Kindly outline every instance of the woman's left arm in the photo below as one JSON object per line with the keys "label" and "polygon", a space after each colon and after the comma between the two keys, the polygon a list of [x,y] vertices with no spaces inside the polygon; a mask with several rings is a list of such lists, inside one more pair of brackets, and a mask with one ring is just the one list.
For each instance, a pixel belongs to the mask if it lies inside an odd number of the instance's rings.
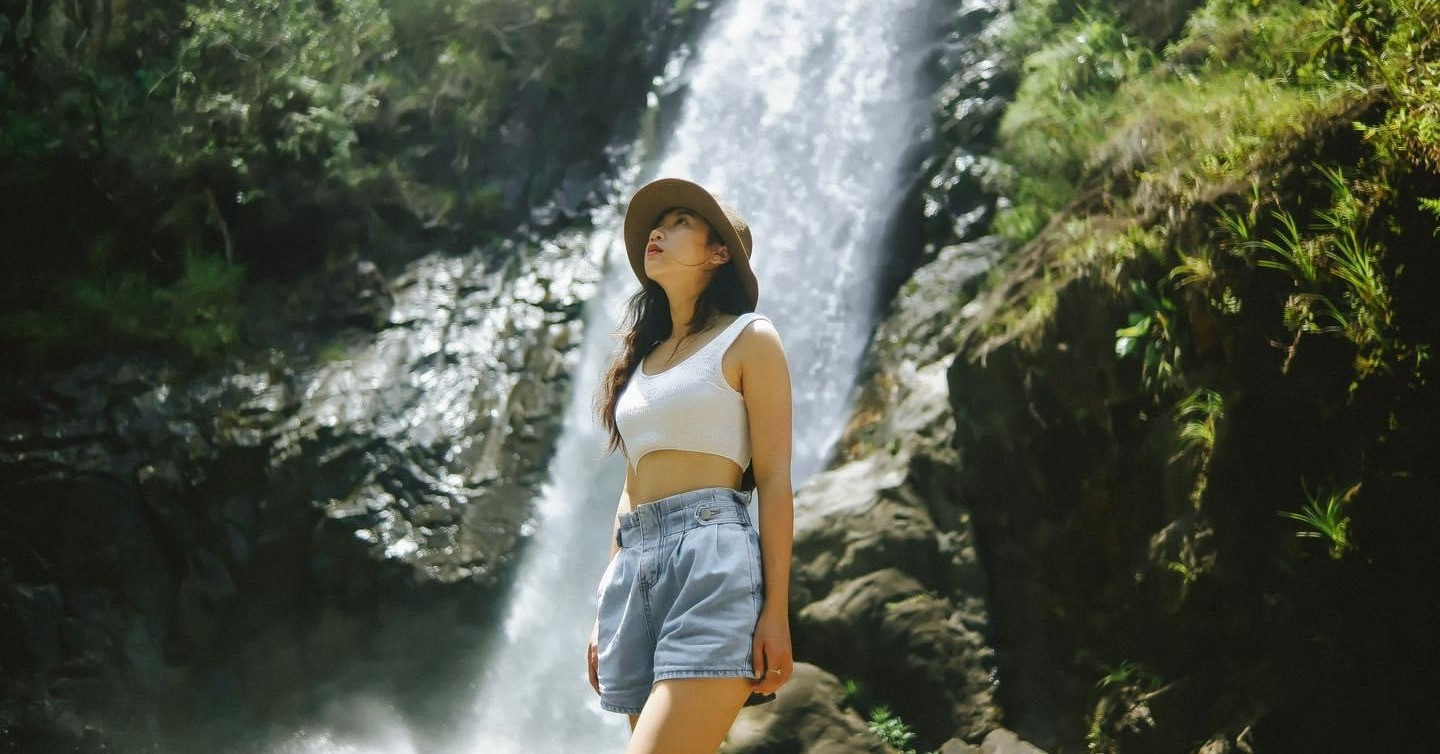
{"label": "woman's left arm", "polygon": [[793,493],[791,475],[792,439],[792,394],[788,366],[780,336],[768,320],[756,320],[742,356],[742,391],[748,416],[754,472],[759,499],[759,529],[763,570],[764,601],[754,636],[754,671],[757,677],[755,691],[764,694],[772,693],[791,678],[793,662],[788,616],[789,588],[793,532]]}

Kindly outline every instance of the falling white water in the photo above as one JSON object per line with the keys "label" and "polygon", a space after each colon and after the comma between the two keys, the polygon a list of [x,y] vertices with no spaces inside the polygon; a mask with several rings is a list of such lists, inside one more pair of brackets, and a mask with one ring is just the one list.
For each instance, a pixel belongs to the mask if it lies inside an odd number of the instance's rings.
{"label": "falling white water", "polygon": [[794,476],[797,483],[820,469],[850,414],[850,392],[872,325],[877,274],[888,262],[884,236],[908,185],[906,151],[922,138],[930,117],[923,67],[936,42],[938,2],[925,0],[739,0],[721,9],[695,60],[683,113],[658,167],[644,177],[676,176],[694,179],[737,205],[751,224],[755,241],[753,264],[761,283],[759,310],[774,319],[787,348],[795,394]]}
{"label": "falling white water", "polygon": [[[875,277],[887,260],[883,238],[907,187],[905,151],[922,137],[930,114],[922,69],[935,41],[937,3],[908,0],[735,0],[719,10],[689,67],[682,112],[657,164],[640,167],[630,190],[653,177],[674,176],[694,179],[737,206],[751,223],[755,244],[752,262],[762,290],[758,310],[774,320],[787,349],[794,390],[794,481],[797,487],[821,468],[849,413],[849,401],[859,360],[873,324]],[[591,240],[606,253],[607,271],[597,300],[587,310],[586,341],[535,540],[527,552],[504,626],[506,640],[494,648],[474,706],[476,716],[453,750],[490,753],[623,751],[628,730],[624,715],[602,712],[585,677],[584,648],[594,614],[595,588],[609,552],[608,532],[624,475],[623,456],[599,459],[605,440],[591,413],[593,393],[613,347],[624,300],[638,288],[616,233],[621,208],[607,208],[596,220],[600,231]]]}
{"label": "falling white water", "polygon": [[[761,284],[759,311],[774,320],[787,349],[794,390],[794,482],[797,488],[823,465],[847,417],[858,363],[874,321],[876,277],[888,262],[884,239],[908,186],[906,151],[923,137],[930,115],[923,68],[937,41],[941,0],[731,0],[718,8],[694,56],[670,74],[686,79],[681,110],[657,160],[631,166],[620,200],[653,176],[678,176],[698,181],[740,208],[751,224],[755,241],[753,265]],[[336,742],[313,736],[285,751],[539,753],[623,751],[629,730],[623,715],[602,712],[585,676],[585,647],[594,614],[596,585],[608,557],[610,525],[625,473],[623,456],[601,457],[606,439],[592,414],[594,392],[615,345],[614,333],[626,298],[638,288],[617,235],[622,206],[599,209],[588,252],[606,268],[597,298],[587,304],[585,336],[554,460],[538,505],[536,534],[524,551],[497,636],[478,665],[484,669],[458,719],[443,730],[399,730],[400,721],[376,722],[376,735]]]}
{"label": "falling white water", "polygon": [[[615,277],[629,263],[609,261],[599,296],[586,307],[585,338],[549,479],[538,501],[538,529],[517,566],[518,575],[508,599],[500,637],[491,647],[471,710],[473,716],[463,722],[446,751],[490,754],[623,751],[628,725],[623,716],[601,710],[586,677],[585,646],[593,620],[599,575],[609,551],[609,526],[624,478],[623,455],[602,460],[599,453],[607,440],[593,418],[592,400],[614,344],[609,335],[620,318],[624,283]],[[611,207],[595,213],[597,232],[590,238],[590,250],[604,253],[618,242],[619,217]]]}

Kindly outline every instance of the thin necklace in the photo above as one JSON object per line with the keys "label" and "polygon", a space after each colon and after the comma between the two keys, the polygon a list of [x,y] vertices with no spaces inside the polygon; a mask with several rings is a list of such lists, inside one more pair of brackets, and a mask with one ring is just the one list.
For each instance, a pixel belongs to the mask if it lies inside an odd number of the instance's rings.
{"label": "thin necklace", "polygon": [[701,329],[701,330],[689,333],[678,342],[667,359],[665,363],[668,366],[678,351],[679,346],[682,344],[693,335],[703,332],[708,329],[708,324],[706,327]]}

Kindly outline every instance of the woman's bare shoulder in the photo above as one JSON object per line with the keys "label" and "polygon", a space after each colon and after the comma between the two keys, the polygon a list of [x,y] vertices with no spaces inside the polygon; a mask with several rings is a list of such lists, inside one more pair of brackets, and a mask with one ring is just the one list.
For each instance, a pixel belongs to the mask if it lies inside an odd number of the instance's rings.
{"label": "woman's bare shoulder", "polygon": [[748,366],[762,367],[766,365],[784,367],[785,363],[784,347],[779,333],[771,320],[764,315],[760,315],[744,326],[735,346],[739,352],[742,369]]}

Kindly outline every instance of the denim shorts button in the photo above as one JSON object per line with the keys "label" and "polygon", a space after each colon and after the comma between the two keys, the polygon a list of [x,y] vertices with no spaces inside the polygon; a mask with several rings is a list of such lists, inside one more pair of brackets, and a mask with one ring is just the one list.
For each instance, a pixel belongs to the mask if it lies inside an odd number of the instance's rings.
{"label": "denim shorts button", "polygon": [[699,518],[704,521],[708,521],[714,518],[716,511],[712,508],[701,509],[698,513]]}

